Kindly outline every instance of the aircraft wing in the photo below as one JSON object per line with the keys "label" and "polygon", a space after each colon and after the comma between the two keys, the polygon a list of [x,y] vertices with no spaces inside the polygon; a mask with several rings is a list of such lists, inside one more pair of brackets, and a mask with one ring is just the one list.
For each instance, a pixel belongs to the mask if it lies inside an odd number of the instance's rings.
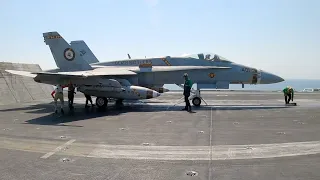
{"label": "aircraft wing", "polygon": [[107,67],[99,68],[92,70],[84,71],[62,72],[33,72],[35,73],[25,71],[9,70],[4,70],[7,72],[18,75],[30,77],[35,77],[38,75],[42,75],[60,77],[60,78],[67,77],[84,78],[88,77],[101,76],[114,76],[131,75],[135,75],[140,72],[145,72],[145,69],[148,69],[147,72],[166,72],[175,71],[196,70],[202,70],[206,69],[219,70],[230,69],[231,67],[208,66],[207,66],[154,66],[149,70],[148,68],[130,67]]}
{"label": "aircraft wing", "polygon": [[[33,74],[42,75],[50,75],[71,77],[82,77],[80,78],[99,76],[115,76],[132,75],[136,75],[141,72],[145,72],[145,69],[149,69],[147,68],[140,68],[136,66],[134,67],[117,67],[111,66],[109,67],[97,68],[97,69],[86,71],[63,72],[58,72],[54,73],[48,72],[41,72],[35,73]],[[150,72],[165,72],[176,71],[195,70],[201,70],[206,69],[219,70],[230,69],[230,67],[209,66],[154,66],[150,71],[148,70],[146,71]]]}
{"label": "aircraft wing", "polygon": [[218,70],[231,69],[231,67],[227,67],[211,66],[153,66],[152,68],[152,72],[161,72],[176,71],[193,70],[202,70],[207,69]]}
{"label": "aircraft wing", "polygon": [[[25,71],[9,70],[4,70],[7,72],[17,75],[25,76],[34,78],[35,81],[38,82],[47,84],[56,85],[57,83],[62,84],[67,84],[70,80],[73,82],[80,83],[78,84],[84,83],[85,85],[86,86],[81,88],[90,89],[94,89],[98,91],[102,89],[104,90],[102,91],[123,91],[122,86],[119,81],[110,77],[111,78],[100,79],[102,78],[97,78],[89,79],[87,82],[86,79],[88,77],[94,77],[107,75],[124,75],[124,74],[128,75],[135,74],[134,72],[121,70],[117,70],[117,72],[111,71],[87,71],[65,72],[33,72],[35,73]],[[99,84],[98,86],[93,86],[96,85]]]}
{"label": "aircraft wing", "polygon": [[[104,75],[103,73],[99,73],[100,72],[104,72],[106,71],[111,73],[109,74],[105,74],[108,75],[128,75],[132,74],[132,75],[136,74],[140,72],[165,72],[176,71],[195,70],[202,70],[206,69],[215,70],[224,70],[231,69],[231,67],[210,66],[153,66],[150,64],[144,64],[142,67],[136,66],[93,66],[97,69],[93,70],[98,73],[97,74]],[[112,72],[117,72],[117,74],[113,74]],[[122,74],[121,73],[121,72],[126,72]]]}
{"label": "aircraft wing", "polygon": [[109,68],[105,69],[99,69],[88,71],[84,71],[64,72],[29,72],[25,71],[9,70],[4,70],[12,74],[30,77],[35,77],[38,75],[43,75],[61,77],[76,77],[81,78],[97,76],[108,76],[127,75],[136,75],[136,73],[129,70],[117,68]]}

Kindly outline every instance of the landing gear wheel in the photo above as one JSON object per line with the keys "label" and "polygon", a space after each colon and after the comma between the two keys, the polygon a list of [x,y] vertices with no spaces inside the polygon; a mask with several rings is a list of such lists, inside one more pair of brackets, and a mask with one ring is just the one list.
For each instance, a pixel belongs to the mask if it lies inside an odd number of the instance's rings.
{"label": "landing gear wheel", "polygon": [[194,106],[200,106],[201,102],[201,99],[198,97],[194,97],[196,98],[193,98],[192,102]]}
{"label": "landing gear wheel", "polygon": [[103,97],[97,97],[96,99],[96,103],[97,107],[101,109],[102,108],[106,108],[108,103],[108,102],[107,98]]}

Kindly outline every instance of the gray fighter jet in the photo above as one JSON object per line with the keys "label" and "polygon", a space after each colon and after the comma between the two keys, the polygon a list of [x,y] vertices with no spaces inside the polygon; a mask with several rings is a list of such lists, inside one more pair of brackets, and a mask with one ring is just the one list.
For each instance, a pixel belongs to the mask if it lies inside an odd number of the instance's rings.
{"label": "gray fighter jet", "polygon": [[86,94],[97,97],[96,101],[97,107],[106,107],[109,98],[117,99],[120,102],[125,99],[147,99],[157,97],[161,94],[149,88],[146,88],[151,85],[168,84],[183,84],[183,74],[186,73],[193,77],[193,82],[212,84],[216,82],[216,75],[217,77],[232,67],[214,66],[156,66],[152,67],[151,60],[139,61],[141,62],[139,66],[134,65],[130,66],[117,66],[91,65],[82,57],[85,53],[73,48],[62,38],[58,32],[47,32],[43,34],[45,43],[49,46],[55,61],[58,68],[46,71],[33,73],[24,71],[5,70],[10,73],[25,76],[33,77],[36,82],[55,85],[59,84],[64,85],[72,82],[78,89],[80,91]]}
{"label": "gray fighter jet", "polygon": [[[190,98],[195,106],[199,106],[201,104],[200,89],[228,89],[230,84],[242,84],[242,88],[246,84],[270,84],[284,81],[284,79],[274,74],[251,67],[235,63],[216,54],[210,53],[202,53],[180,57],[170,57],[170,56],[155,58],[132,59],[128,53],[128,59],[104,62],[99,62],[98,60],[87,45],[83,40],[73,41],[70,43],[74,48],[79,50],[83,54],[83,58],[93,67],[134,67],[144,65],[149,65],[153,68],[160,67],[164,68],[167,67],[186,67],[191,66],[204,67],[212,67],[216,70],[207,72],[193,71],[188,74],[197,85],[197,88],[194,93]],[[162,93],[164,84],[175,84],[179,85],[182,81],[181,75],[177,80],[175,72],[167,72],[162,74],[159,78],[154,78],[151,73],[147,76],[139,77],[137,81],[130,81],[134,84],[152,89]],[[207,74],[205,79],[202,74]]]}

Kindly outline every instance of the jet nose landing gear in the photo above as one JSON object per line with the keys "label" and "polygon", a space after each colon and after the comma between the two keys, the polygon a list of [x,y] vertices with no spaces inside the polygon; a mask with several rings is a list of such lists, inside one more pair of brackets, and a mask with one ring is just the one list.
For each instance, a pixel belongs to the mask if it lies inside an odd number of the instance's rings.
{"label": "jet nose landing gear", "polygon": [[200,106],[201,104],[201,99],[198,97],[194,97],[192,100],[193,105],[196,106]]}
{"label": "jet nose landing gear", "polygon": [[[200,106],[202,101],[207,105],[208,105],[200,95],[200,89],[195,89],[197,90],[191,89],[191,97],[190,95],[188,99],[191,100],[193,105],[197,107],[199,107]],[[183,85],[177,84],[176,85],[178,86],[182,88],[182,89],[184,88]],[[179,99],[180,102],[184,97],[181,97],[183,98]],[[181,102],[174,105],[174,106],[178,104],[183,103]]]}
{"label": "jet nose landing gear", "polygon": [[189,100],[192,100],[192,104],[197,107],[199,107],[201,104],[201,100],[207,105],[208,105],[201,96],[200,94],[200,90],[197,89],[190,92],[193,94],[189,97]]}
{"label": "jet nose landing gear", "polygon": [[[208,105],[200,95],[200,90],[193,90],[192,88],[191,93],[191,97],[190,95],[188,99],[191,100],[192,100],[193,105],[197,107],[199,107],[202,101],[207,105]],[[172,107],[176,106],[176,105],[181,103],[185,101],[180,101],[185,98],[183,97],[179,99],[177,103],[172,106]],[[183,88],[183,86],[178,84],[177,84],[178,86]],[[167,109],[168,111],[170,107],[168,107]]]}

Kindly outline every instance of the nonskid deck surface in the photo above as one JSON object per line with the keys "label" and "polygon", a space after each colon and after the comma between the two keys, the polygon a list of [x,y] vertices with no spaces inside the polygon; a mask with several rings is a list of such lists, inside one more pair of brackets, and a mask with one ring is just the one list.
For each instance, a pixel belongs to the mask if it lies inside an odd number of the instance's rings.
{"label": "nonskid deck surface", "polygon": [[142,102],[125,102],[123,107],[115,108],[111,103],[106,112],[100,112],[95,108],[84,108],[85,99],[79,95],[75,100],[75,112],[71,115],[65,107],[66,114],[60,117],[52,115],[53,107],[51,100],[46,100],[29,103],[5,105],[0,105],[0,147],[1,179],[156,179],[278,179],[320,179],[320,173],[318,169],[320,162],[320,121],[319,100],[320,94],[312,93],[296,93],[294,101],[298,106],[286,106],[282,93],[246,92],[202,92],[203,98],[210,105],[192,109],[196,113],[189,113],[181,110],[184,106],[183,101],[177,104],[178,100],[182,97],[180,93],[167,93],[158,98]]}

